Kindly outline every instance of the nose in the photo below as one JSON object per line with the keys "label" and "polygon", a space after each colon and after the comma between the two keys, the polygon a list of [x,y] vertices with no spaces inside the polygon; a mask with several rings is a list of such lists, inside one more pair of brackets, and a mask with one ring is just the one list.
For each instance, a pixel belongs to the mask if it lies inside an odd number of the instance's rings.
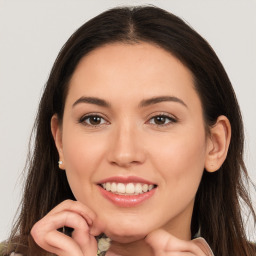
{"label": "nose", "polygon": [[110,146],[108,154],[108,160],[111,164],[126,168],[132,165],[137,165],[142,164],[145,160],[146,156],[145,149],[143,146],[143,141],[139,131],[137,127],[132,127],[128,124],[117,128],[113,131],[113,135],[110,139]]}

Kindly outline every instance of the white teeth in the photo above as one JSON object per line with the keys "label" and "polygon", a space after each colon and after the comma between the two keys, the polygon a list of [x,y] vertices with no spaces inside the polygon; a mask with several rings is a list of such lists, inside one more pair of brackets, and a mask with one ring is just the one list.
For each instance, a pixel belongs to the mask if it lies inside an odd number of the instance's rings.
{"label": "white teeth", "polygon": [[142,186],[142,190],[143,192],[147,192],[148,190],[148,184],[143,184]]}
{"label": "white teeth", "polygon": [[135,187],[133,183],[128,183],[126,186],[125,192],[128,194],[134,194],[135,190]]}
{"label": "white teeth", "polygon": [[113,193],[121,194],[126,195],[136,195],[148,192],[154,188],[154,186],[153,184],[147,185],[149,184],[133,183],[127,183],[129,184],[110,182],[106,182],[108,183],[103,183],[102,186],[104,189]]}
{"label": "white teeth", "polygon": [[111,190],[110,188],[111,192],[116,192],[117,191],[117,187],[116,183],[112,183],[111,186]]}
{"label": "white teeth", "polygon": [[142,192],[142,185],[139,183],[138,182],[135,186],[135,193],[137,194],[141,194]]}
{"label": "white teeth", "polygon": [[119,193],[123,193],[124,194],[126,190],[125,184],[121,183],[118,183],[117,186],[117,192]]}
{"label": "white teeth", "polygon": [[109,191],[111,190],[111,183],[107,182],[106,185],[106,190]]}

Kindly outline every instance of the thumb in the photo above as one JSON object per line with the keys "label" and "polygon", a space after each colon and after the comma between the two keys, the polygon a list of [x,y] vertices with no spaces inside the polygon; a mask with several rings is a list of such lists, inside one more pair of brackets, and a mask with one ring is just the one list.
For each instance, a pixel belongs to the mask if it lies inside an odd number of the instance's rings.
{"label": "thumb", "polygon": [[184,252],[188,253],[188,252],[193,255],[209,255],[213,256],[213,254],[209,246],[206,241],[202,238],[198,238],[191,241],[190,239],[189,241],[178,239],[178,238],[163,230],[159,229],[149,233],[145,239],[145,240],[152,248],[153,249],[155,254],[166,252]]}
{"label": "thumb", "polygon": [[145,239],[146,243],[147,243],[151,246],[154,251],[155,252],[166,251],[170,252],[171,251],[178,250],[180,247],[181,240],[178,239],[166,231],[161,229],[158,229],[148,234],[146,238]]}

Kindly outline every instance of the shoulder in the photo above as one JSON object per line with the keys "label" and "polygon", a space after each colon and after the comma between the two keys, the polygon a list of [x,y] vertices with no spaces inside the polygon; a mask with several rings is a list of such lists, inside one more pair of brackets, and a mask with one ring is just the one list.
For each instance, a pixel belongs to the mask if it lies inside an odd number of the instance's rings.
{"label": "shoulder", "polygon": [[6,243],[2,242],[0,242],[0,256],[4,256],[6,254],[4,252],[6,247]]}
{"label": "shoulder", "polygon": [[1,242],[0,245],[0,256],[24,256],[21,254],[12,252],[12,253],[8,255],[7,253],[6,255],[6,249],[7,247],[5,242]]}

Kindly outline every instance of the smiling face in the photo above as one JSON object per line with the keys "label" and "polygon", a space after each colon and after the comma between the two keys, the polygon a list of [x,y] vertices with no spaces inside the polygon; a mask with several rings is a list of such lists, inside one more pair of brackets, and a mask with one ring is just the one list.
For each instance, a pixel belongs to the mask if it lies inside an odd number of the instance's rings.
{"label": "smiling face", "polygon": [[91,52],[81,60],[74,73],[71,80],[66,100],[62,125],[58,126],[54,135],[60,158],[63,162],[62,168],[66,170],[68,181],[76,199],[86,205],[94,211],[98,217],[98,221],[105,223],[105,231],[108,236],[118,241],[130,241],[144,237],[151,231],[161,227],[182,238],[190,239],[190,225],[195,195],[200,182],[209,149],[209,141],[206,136],[200,99],[194,88],[192,74],[180,61],[164,50],[152,44],[142,42],[138,44],[128,44],[116,43],[103,46]]}

